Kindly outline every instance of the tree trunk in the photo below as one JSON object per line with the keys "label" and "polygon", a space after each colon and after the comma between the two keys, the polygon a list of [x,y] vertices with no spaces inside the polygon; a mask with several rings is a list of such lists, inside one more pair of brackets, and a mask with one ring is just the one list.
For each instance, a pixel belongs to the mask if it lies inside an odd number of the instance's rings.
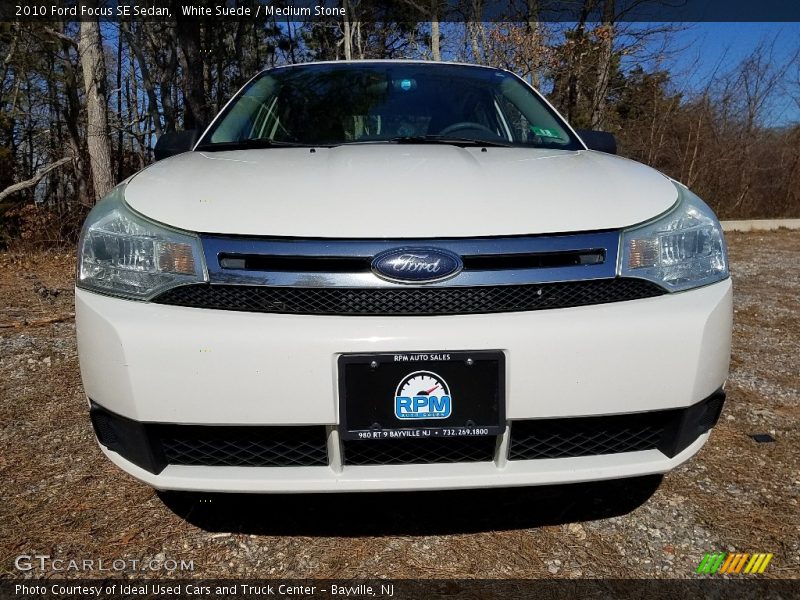
{"label": "tree trunk", "polygon": [[434,61],[441,61],[440,36],[440,32],[438,16],[438,0],[432,0],[431,7],[431,47],[432,57]]}
{"label": "tree trunk", "polygon": [[342,5],[345,15],[343,18],[343,24],[344,50],[345,60],[351,61],[353,56],[352,49],[352,37],[350,15],[350,8],[347,0],[342,0]]}
{"label": "tree trunk", "polygon": [[363,60],[365,57],[361,34],[361,21],[356,21],[354,24],[356,40],[356,44],[357,46],[359,59]]}
{"label": "tree trunk", "polygon": [[80,102],[78,92],[78,78],[72,61],[70,57],[70,43],[62,38],[62,46],[65,57],[62,62],[64,71],[64,88],[65,104],[64,108],[65,124],[68,137],[67,142],[74,159],[74,171],[76,187],[77,202],[84,205],[90,205],[88,185],[89,173],[84,160],[85,155],[79,126],[80,114]]}
{"label": "tree trunk", "polygon": [[[179,62],[183,73],[184,87],[184,95],[186,103],[186,111],[184,117],[184,127],[189,130],[208,123],[208,119],[205,95],[204,76],[205,55],[201,53],[200,34],[200,25],[198,20],[181,18],[180,13],[177,19],[176,34],[180,50],[179,55]],[[198,60],[202,60],[202,64],[198,64]]]}
{"label": "tree trunk", "polygon": [[591,129],[602,129],[606,122],[606,100],[609,88],[612,66],[614,35],[615,31],[614,22],[614,0],[605,0],[603,11],[603,22],[599,29],[600,33],[597,73],[597,79],[594,91],[590,121]]}
{"label": "tree trunk", "polygon": [[594,0],[585,0],[580,13],[578,22],[574,30],[575,47],[568,59],[570,63],[567,81],[567,91],[566,106],[567,120],[571,122],[575,120],[580,96],[580,91],[583,75],[583,54],[586,41],[586,23],[590,11],[593,5]]}
{"label": "tree trunk", "polygon": [[124,147],[122,108],[122,85],[123,37],[120,31],[117,41],[116,87],[116,105],[117,113],[116,117],[117,121],[116,127],[117,131],[116,166],[116,181],[123,179]]}
{"label": "tree trunk", "polygon": [[8,43],[8,51],[3,61],[2,74],[0,77],[0,91],[5,89],[6,78],[11,64],[17,49],[20,24],[18,23],[12,23],[11,25],[12,37],[10,43]]}
{"label": "tree trunk", "polygon": [[287,17],[286,22],[286,26],[287,36],[289,44],[289,55],[291,64],[295,64],[297,62],[295,54],[295,44],[293,34],[293,28],[288,16]]}
{"label": "tree trunk", "polygon": [[477,64],[483,64],[484,62],[479,41],[479,35],[477,28],[480,24],[474,21],[470,21],[466,23],[467,31],[471,48],[473,61]]}
{"label": "tree trunk", "polygon": [[95,201],[108,193],[114,187],[114,179],[111,164],[111,148],[106,107],[106,70],[98,20],[81,21],[78,51],[82,68],[86,98],[87,120],[87,144],[93,183]]}
{"label": "tree trunk", "polygon": [[531,40],[530,46],[536,54],[533,62],[531,66],[530,80],[532,86],[538,89],[541,83],[541,77],[540,73],[541,69],[541,48],[542,44],[541,35],[541,27],[539,21],[539,4],[538,0],[528,0],[527,33]]}
{"label": "tree trunk", "polygon": [[[163,133],[160,116],[158,110],[158,102],[154,84],[150,74],[148,63],[143,53],[142,46],[139,42],[133,35],[130,28],[130,23],[123,21],[120,24],[120,35],[124,35],[137,60],[139,66],[148,103],[147,105],[148,111],[152,119],[156,135],[160,137]],[[138,27],[145,27],[150,24],[144,23]]]}

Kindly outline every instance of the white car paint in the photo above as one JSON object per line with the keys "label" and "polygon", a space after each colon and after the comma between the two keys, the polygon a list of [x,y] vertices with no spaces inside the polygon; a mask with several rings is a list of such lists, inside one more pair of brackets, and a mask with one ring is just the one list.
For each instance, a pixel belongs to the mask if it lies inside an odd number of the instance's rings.
{"label": "white car paint", "polygon": [[337,419],[336,361],[340,353],[367,353],[488,348],[506,351],[507,418],[519,419],[623,413],[689,406],[714,392],[727,375],[730,346],[731,283],[727,280],[694,291],[628,302],[518,313],[432,317],[352,317],[266,314],[187,308],[118,300],[77,289],[76,310],[83,382],[88,396],[109,410],[139,421],[209,424],[336,424]]}
{"label": "white car paint", "polygon": [[180,229],[209,233],[303,237],[374,238],[459,237],[551,233],[621,228],[640,223],[668,210],[678,200],[675,186],[661,173],[634,161],[598,152],[508,148],[464,148],[452,146],[416,146],[389,144],[364,144],[315,149],[298,148],[186,153],[155,163],[131,179],[125,191],[126,202],[135,210],[154,220]]}
{"label": "white car paint", "polygon": [[[698,452],[709,436],[703,433],[672,458],[655,450],[556,459],[506,460],[511,424],[517,420],[624,414],[694,406],[721,387],[727,378],[731,341],[732,285],[729,279],[694,289],[645,299],[570,308],[507,313],[424,317],[371,317],[268,314],[180,307],[110,297],[82,289],[76,289],[76,320],[82,377],[87,397],[112,413],[140,422],[209,425],[325,425],[329,465],[297,467],[234,467],[167,465],[158,475],[144,469],[102,445],[101,449],[114,463],[138,479],[158,489],[241,492],[322,492],[442,489],[579,482],[668,472]],[[674,206],[679,195],[673,182],[660,172],[626,159],[588,150],[573,151],[491,147],[484,149],[441,145],[359,144],[328,148],[291,148],[218,152],[190,152],[158,162],[128,180],[124,199],[133,210],[154,221],[191,232],[237,235],[328,238],[436,238],[560,233],[621,229],[654,219]],[[451,351],[470,349],[502,350],[505,354],[506,424],[494,461],[475,463],[357,466],[343,465],[339,434],[338,358],[345,353],[410,352],[432,350]]]}

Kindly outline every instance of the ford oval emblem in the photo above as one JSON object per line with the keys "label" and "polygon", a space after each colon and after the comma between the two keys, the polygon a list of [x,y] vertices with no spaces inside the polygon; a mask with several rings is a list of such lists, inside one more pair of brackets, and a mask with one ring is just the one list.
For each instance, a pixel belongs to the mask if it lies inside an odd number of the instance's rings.
{"label": "ford oval emblem", "polygon": [[427,283],[444,280],[457,274],[464,268],[460,256],[446,250],[429,248],[403,248],[390,250],[377,255],[372,262],[372,270],[378,276],[386,280],[403,283]]}

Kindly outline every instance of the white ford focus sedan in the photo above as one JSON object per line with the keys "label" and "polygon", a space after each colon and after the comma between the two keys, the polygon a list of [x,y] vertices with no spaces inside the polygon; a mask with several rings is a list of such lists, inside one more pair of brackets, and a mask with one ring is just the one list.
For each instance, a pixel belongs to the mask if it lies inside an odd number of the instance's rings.
{"label": "white ford focus sedan", "polygon": [[574,131],[534,89],[508,71],[458,64],[379,61],[306,64],[273,69],[257,75],[231,100],[205,131],[165,134],[156,147],[157,162],[122,183],[89,214],[79,243],[76,313],[81,371],[94,428],[102,450],[118,467],[159,490],[286,492],[437,489],[565,483],[665,473],[694,455],[704,444],[722,409],[731,344],[732,298],[726,247],[718,220],[708,206],[685,187],[647,166],[613,155],[615,142],[607,133]]}

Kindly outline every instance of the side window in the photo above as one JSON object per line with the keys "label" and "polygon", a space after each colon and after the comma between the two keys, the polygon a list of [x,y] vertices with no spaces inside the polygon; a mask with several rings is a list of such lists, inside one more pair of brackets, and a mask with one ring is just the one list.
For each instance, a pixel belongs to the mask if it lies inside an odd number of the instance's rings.
{"label": "side window", "polygon": [[344,135],[346,140],[351,141],[356,141],[373,137],[381,134],[384,127],[383,121],[381,115],[357,114],[353,115],[345,115],[343,119]]}
{"label": "side window", "polygon": [[498,114],[498,119],[504,126],[514,142],[519,143],[527,142],[529,138],[530,122],[510,100],[502,95],[495,96],[495,104]]}
{"label": "side window", "polygon": [[533,92],[529,90],[520,82],[516,82],[510,77],[501,83],[499,93],[496,97],[497,105],[506,118],[513,134],[515,142],[530,143],[546,147],[564,148],[572,143],[571,136],[544,103],[533,97]]}
{"label": "side window", "polygon": [[494,106],[491,92],[484,90],[478,90],[469,96],[465,103],[463,110],[465,120],[478,123],[493,131],[502,137],[507,137],[506,133],[503,129],[503,123]]}
{"label": "side window", "polygon": [[277,97],[273,97],[269,103],[260,106],[254,120],[250,134],[250,138],[257,139],[273,139],[275,127],[277,123],[277,115],[275,109],[277,101]]}

